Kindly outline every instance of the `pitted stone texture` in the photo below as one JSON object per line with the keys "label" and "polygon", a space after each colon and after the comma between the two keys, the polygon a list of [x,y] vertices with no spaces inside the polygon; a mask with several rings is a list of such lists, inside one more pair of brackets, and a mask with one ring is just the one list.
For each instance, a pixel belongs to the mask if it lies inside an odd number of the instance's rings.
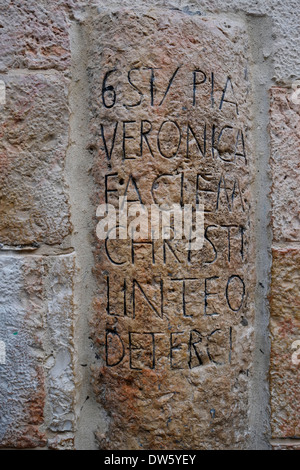
{"label": "pitted stone texture", "polygon": [[[134,9],[138,9],[144,7],[146,11],[152,8],[167,8],[180,9],[191,15],[199,15],[203,16],[216,14],[223,15],[229,14],[244,15],[248,15],[249,24],[258,18],[264,20],[271,19],[266,24],[270,30],[270,43],[262,43],[261,38],[257,37],[256,47],[262,48],[263,54],[266,59],[273,55],[274,59],[274,67],[275,77],[279,82],[292,81],[300,77],[300,67],[298,55],[300,31],[299,10],[299,5],[297,0],[287,0],[284,2],[277,0],[260,1],[254,0],[196,0],[183,2],[182,0],[123,0],[122,6]],[[92,0],[81,3],[88,5],[96,5],[104,10],[108,8],[107,0]],[[117,10],[120,6],[119,0],[111,0],[109,3],[109,8]]]}
{"label": "pitted stone texture", "polygon": [[205,231],[204,248],[189,253],[186,240],[171,240],[165,246],[161,238],[150,245],[146,236],[132,246],[131,240],[103,242],[95,239],[95,273],[98,284],[92,333],[96,349],[103,365],[93,367],[95,394],[109,416],[108,434],[97,433],[100,447],[106,449],[217,449],[245,447],[248,433],[248,391],[252,361],[253,290],[254,274],[251,210],[252,155],[251,151],[250,88],[248,79],[247,36],[243,23],[224,19],[202,18],[179,12],[153,9],[146,14],[131,10],[100,14],[85,24],[89,39],[89,66],[91,147],[95,156],[93,172],[96,185],[95,208],[102,202],[118,205],[118,196],[127,195],[129,201],[141,201],[149,210],[150,204],[205,204]]}
{"label": "pitted stone texture", "polygon": [[[1,0],[1,33],[2,59],[0,71],[4,71],[8,68],[49,68],[53,67],[63,70],[70,66],[69,28],[66,10],[71,15],[77,11],[87,11],[92,6],[107,9],[108,5],[106,0],[61,0],[53,2],[28,0],[24,3],[20,0],[9,1]],[[274,54],[275,72],[277,81],[292,80],[300,77],[300,70],[297,51],[299,48],[296,43],[297,39],[300,35],[299,6],[296,0],[288,0],[284,2],[277,0],[258,2],[254,0],[203,0],[184,3],[180,0],[124,0],[121,6],[150,9],[155,7],[178,8],[193,14],[201,15],[226,13],[245,14],[257,16],[267,16],[272,19],[274,43],[264,45],[264,54],[266,58]],[[109,7],[117,10],[120,6],[119,1],[109,1]]]}
{"label": "pitted stone texture", "polygon": [[64,433],[60,434],[56,434],[55,437],[48,440],[48,446],[49,450],[74,450],[74,433]]}
{"label": "pitted stone texture", "polygon": [[271,120],[270,124],[271,140],[271,159],[272,181],[272,217],[274,241],[300,241],[300,211],[299,207],[300,189],[300,106],[297,100],[297,94],[292,88],[271,88]]}
{"label": "pitted stone texture", "polygon": [[57,76],[46,76],[38,75],[6,76],[2,77],[6,85],[6,104],[0,106],[0,169],[0,244],[12,246],[25,245],[32,245],[42,243],[51,244],[61,244],[70,231],[69,210],[63,173],[68,139],[68,132],[67,81]]}
{"label": "pitted stone texture", "polygon": [[[73,255],[68,256],[52,257],[48,263],[47,276],[45,280],[45,286],[47,295],[47,299],[46,303],[47,307],[45,329],[45,348],[47,355],[47,362],[45,363],[47,399],[46,408],[46,422],[48,429],[54,432],[75,432],[74,425],[75,421],[74,406],[75,387],[74,376],[74,345],[73,341],[74,331],[73,278],[75,270],[75,259]],[[70,442],[70,436],[68,435],[65,440]]]}
{"label": "pitted stone texture", "polygon": [[[47,445],[47,431],[74,431],[74,395],[75,391],[73,367],[73,289],[74,259],[73,255],[58,257],[17,257],[6,256],[0,258],[0,293],[0,339],[6,343],[6,363],[0,365],[0,447],[21,448],[41,447]],[[56,446],[54,441],[51,446]]]}
{"label": "pitted stone texture", "polygon": [[300,262],[300,253],[298,249],[288,248],[284,249],[273,249],[272,287],[270,300],[271,316],[270,326],[272,338],[272,343],[270,376],[271,398],[272,416],[271,421],[273,438],[295,438],[300,436],[300,395],[299,391],[300,369],[300,309],[300,298],[299,294],[300,284],[299,266]]}
{"label": "pitted stone texture", "polygon": [[70,67],[70,56],[69,23],[65,10],[62,6],[56,2],[47,2],[43,0],[38,2],[30,0],[25,1],[19,0],[1,0],[0,5],[0,40],[1,48],[0,71],[3,72],[9,69],[47,69],[54,68],[60,70],[64,70]]}

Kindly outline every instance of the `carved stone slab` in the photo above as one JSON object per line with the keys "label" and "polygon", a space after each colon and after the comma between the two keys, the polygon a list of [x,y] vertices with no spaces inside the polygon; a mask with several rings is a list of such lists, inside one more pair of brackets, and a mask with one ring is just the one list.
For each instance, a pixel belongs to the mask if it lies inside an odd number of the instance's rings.
{"label": "carved stone slab", "polygon": [[[188,15],[177,11],[153,10],[146,12],[124,10],[99,14],[86,26],[89,42],[89,70],[91,149],[95,155],[93,171],[95,186],[95,273],[98,285],[92,334],[101,362],[93,371],[95,393],[108,414],[108,432],[98,434],[101,449],[201,449],[244,448],[248,428],[247,408],[252,356],[254,258],[253,254],[251,186],[252,182],[251,121],[251,92],[249,82],[247,34],[244,25],[235,21]],[[105,214],[98,209],[101,204],[114,205],[118,216],[123,209],[119,199],[126,196],[128,205],[141,204],[149,211],[154,204],[165,215],[171,205],[204,207],[203,245],[193,250],[187,234],[178,240],[175,235],[178,226],[173,223],[169,238],[153,237],[152,228],[131,240],[131,230],[138,225],[129,217],[127,239],[99,239],[100,227]],[[117,237],[124,228],[122,221],[118,220]]]}

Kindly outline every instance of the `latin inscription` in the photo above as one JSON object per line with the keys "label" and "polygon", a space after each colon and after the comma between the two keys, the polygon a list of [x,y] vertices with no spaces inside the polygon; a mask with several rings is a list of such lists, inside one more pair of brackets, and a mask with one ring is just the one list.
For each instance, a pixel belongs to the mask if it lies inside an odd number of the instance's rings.
{"label": "latin inscription", "polygon": [[[181,62],[170,67],[139,61],[134,64],[115,61],[103,68],[99,77],[101,84],[97,104],[100,110],[97,123],[98,149],[101,170],[99,178],[101,185],[97,202],[114,206],[118,214],[121,207],[120,200],[126,199],[130,215],[130,206],[136,204],[146,207],[155,206],[168,213],[168,207],[174,203],[182,208],[189,204],[196,208],[201,204],[204,210],[203,248],[196,250],[186,248],[185,240],[176,239],[176,221],[170,216],[169,236],[155,236],[149,231],[134,239],[118,235],[121,229],[128,231],[121,223],[109,227],[107,238],[101,244],[103,290],[102,307],[104,360],[107,368],[122,367],[138,371],[145,369],[153,370],[163,366],[172,370],[185,368],[192,369],[210,364],[220,367],[230,363],[234,349],[234,327],[239,316],[243,320],[247,308],[248,290],[245,268],[250,235],[249,216],[249,192],[247,175],[249,171],[248,132],[243,115],[247,94],[244,76],[231,75],[231,71],[212,70],[203,64],[203,57],[196,66],[194,57],[193,63]],[[109,235],[113,230],[116,235],[114,240]],[[133,230],[139,230],[137,222]]]}
{"label": "latin inscription", "polygon": [[[230,363],[232,354],[233,328],[221,319],[230,315],[235,315],[242,311],[247,297],[247,282],[238,267],[243,265],[247,238],[247,202],[243,186],[235,168],[247,167],[246,134],[239,120],[239,104],[234,91],[240,85],[227,76],[221,78],[221,86],[216,87],[216,73],[195,69],[186,74],[184,80],[180,77],[188,67],[178,66],[168,78],[161,69],[145,66],[121,70],[116,67],[103,73],[101,104],[105,111],[106,120],[100,123],[99,146],[109,171],[105,173],[102,200],[118,208],[119,200],[126,197],[128,203],[163,205],[168,194],[168,204],[203,204],[206,218],[203,249],[198,252],[183,249],[180,242],[171,239],[111,240],[108,236],[104,243],[104,252],[110,268],[105,274],[106,294],[105,364],[111,368],[122,365],[134,370],[155,369],[162,364],[170,369],[194,369],[211,363],[220,366]],[[184,104],[198,111],[199,121],[166,118],[166,111],[172,92],[178,95],[178,114],[183,106],[179,99],[183,92],[188,98]],[[140,166],[156,160],[171,162],[170,169],[149,179],[149,174],[135,176]],[[169,269],[167,276],[154,277],[145,283],[139,270],[160,266]],[[134,110],[154,108],[156,113],[164,106],[164,116],[160,119],[136,119]],[[218,109],[218,122],[201,120],[201,104],[205,99],[211,109]],[[115,120],[116,113],[111,114],[117,107],[123,107],[133,116],[125,120]],[[180,317],[182,331],[166,332],[166,324],[171,320],[175,323]],[[175,161],[191,162],[186,171],[171,168]],[[147,328],[134,330],[134,321],[141,319],[146,325],[145,310],[147,318]],[[227,124],[225,115],[222,122],[222,108],[230,110],[231,121]],[[219,264],[220,275],[211,275],[209,268]],[[122,318],[122,331],[109,320]],[[131,102],[125,97],[129,88],[135,97]],[[159,88],[157,81],[158,71],[165,88]],[[126,78],[122,90],[119,79],[121,74]],[[127,267],[135,270],[135,277],[126,272]],[[150,325],[153,320],[161,329],[154,330]],[[188,272],[196,273],[192,278]]]}

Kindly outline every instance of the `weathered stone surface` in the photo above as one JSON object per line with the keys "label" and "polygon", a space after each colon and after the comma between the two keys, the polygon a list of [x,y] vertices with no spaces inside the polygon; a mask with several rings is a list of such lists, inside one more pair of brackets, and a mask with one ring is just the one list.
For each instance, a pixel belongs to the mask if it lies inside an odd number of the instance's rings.
{"label": "weathered stone surface", "polygon": [[300,156],[300,114],[299,99],[294,89],[274,87],[271,91],[271,120],[270,124],[271,140],[271,153],[272,189],[272,217],[274,241],[300,241],[300,212],[299,208],[300,190],[300,168],[299,164]]}
{"label": "weathered stone surface", "polygon": [[65,433],[63,434],[56,434],[55,437],[48,440],[48,446],[49,450],[74,450],[74,445],[75,447],[74,440],[74,433]]}
{"label": "weathered stone surface", "polygon": [[[283,2],[280,0],[264,1],[250,0],[213,0],[189,1],[184,2],[181,0],[122,0],[122,8],[138,9],[144,7],[145,9],[156,8],[168,8],[179,9],[191,15],[227,15],[225,14],[247,15],[248,23],[251,29],[257,20],[265,23],[266,28],[268,28],[269,38],[266,42],[262,41],[261,36],[254,37],[255,43],[255,47],[261,49],[266,60],[272,57],[272,61],[274,65],[274,75],[278,82],[282,82],[294,80],[300,77],[300,65],[298,57],[298,53],[299,45],[297,41],[300,36],[300,31],[299,10],[297,0],[287,0]],[[82,2],[78,1],[75,5],[96,5],[101,8],[108,9],[108,5],[107,0],[82,0]],[[116,10],[120,8],[120,0],[110,0],[109,4],[109,8]]]}
{"label": "weathered stone surface", "polygon": [[[73,291],[74,255],[59,257],[23,257],[1,256],[0,261],[0,340],[6,344],[6,357],[0,366],[0,447],[29,448],[47,445],[47,431],[74,431],[74,395],[75,391],[73,365]],[[64,440],[63,435],[57,434],[58,440]],[[50,445],[55,448],[55,441]],[[68,433],[67,440],[71,441]]]}
{"label": "weathered stone surface", "polygon": [[292,441],[286,442],[283,440],[279,441],[281,442],[272,443],[272,450],[284,451],[295,450],[300,450],[300,442],[298,441]]}
{"label": "weathered stone surface", "polygon": [[0,245],[16,246],[21,245],[32,245],[41,243],[52,244],[60,244],[70,232],[69,210],[63,173],[68,139],[67,81],[55,75],[51,76],[38,75],[6,76],[1,77],[6,85],[6,104],[0,106],[0,170]]}
{"label": "weathered stone surface", "polygon": [[250,137],[250,89],[247,74],[247,36],[243,23],[188,15],[182,12],[153,10],[147,14],[127,10],[100,14],[86,25],[89,42],[89,74],[92,146],[95,156],[93,175],[98,188],[95,197],[95,207],[104,202],[118,206],[118,196],[128,196],[128,205],[141,201],[148,210],[151,204],[205,204],[205,236],[203,249],[188,250],[187,239],[151,240],[149,233],[133,240],[95,241],[95,272],[99,287],[92,330],[95,343],[103,364],[93,368],[95,393],[110,417],[108,434],[97,433],[100,447],[111,449],[213,449],[244,448],[248,430],[248,389],[251,372],[253,316],[253,250],[251,212],[252,155]]}
{"label": "weathered stone surface", "polygon": [[[74,263],[74,255],[59,257],[52,257],[48,265],[47,279],[45,282],[47,290],[47,313],[45,327],[45,347],[47,355],[47,362],[45,363],[46,377],[46,388],[48,392],[46,407],[49,416],[46,420],[49,430],[56,432],[74,432],[75,415],[74,414],[74,400],[75,394],[73,349],[74,323],[73,287]],[[69,442],[69,435],[67,439]]]}
{"label": "weathered stone surface", "polygon": [[300,396],[299,391],[300,369],[300,316],[299,312],[300,302],[299,292],[300,288],[300,276],[299,272],[300,254],[299,249],[286,248],[284,249],[273,249],[272,285],[270,298],[271,320],[270,326],[272,338],[270,377],[272,416],[271,420],[272,428],[272,434],[274,438],[295,438],[300,436]]}
{"label": "weathered stone surface", "polygon": [[47,2],[43,0],[38,2],[30,0],[24,2],[21,0],[15,0],[11,1],[1,0],[0,5],[0,40],[1,48],[0,71],[2,72],[12,68],[46,69],[53,68],[60,70],[64,70],[70,67],[70,56],[69,23],[64,9],[60,3],[56,2]]}

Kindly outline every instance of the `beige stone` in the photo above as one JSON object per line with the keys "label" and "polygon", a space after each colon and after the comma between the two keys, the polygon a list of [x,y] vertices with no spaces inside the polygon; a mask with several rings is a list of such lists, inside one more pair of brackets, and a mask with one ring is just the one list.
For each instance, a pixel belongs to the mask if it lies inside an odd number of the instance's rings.
{"label": "beige stone", "polygon": [[272,206],[272,218],[274,241],[300,241],[300,227],[299,206],[298,202],[300,197],[300,170],[299,166],[300,150],[300,122],[299,99],[292,88],[285,88],[275,87],[271,89],[271,112],[270,117],[271,151],[272,193],[271,192]]}
{"label": "beige stone", "polygon": [[141,202],[148,208],[153,204],[205,204],[205,236],[203,248],[193,251],[187,249],[187,240],[152,240],[149,234],[135,240],[108,240],[106,244],[95,237],[95,274],[98,284],[92,335],[102,363],[93,367],[94,387],[98,399],[108,413],[109,427],[107,434],[97,433],[101,449],[208,449],[245,448],[248,431],[248,397],[252,358],[253,304],[253,250],[251,204],[252,163],[250,119],[251,92],[248,79],[247,34],[242,23],[224,19],[202,18],[175,11],[152,10],[147,13],[126,10],[100,14],[85,25],[89,43],[90,128],[95,159],[93,174],[97,189],[94,197],[95,209],[104,202],[118,206],[118,197],[126,195],[129,201]]}
{"label": "beige stone", "polygon": [[61,244],[70,232],[69,210],[63,173],[68,142],[68,111],[67,102],[68,82],[60,76],[34,75],[9,75],[0,77],[5,82],[6,94],[6,104],[0,105],[0,231],[0,248],[26,246],[36,247],[39,243],[54,244]]}
{"label": "beige stone", "polygon": [[0,37],[1,51],[0,68],[1,72],[11,69],[49,69],[54,68],[60,70],[66,70],[70,65],[69,22],[65,10],[59,2],[48,2],[44,0],[37,2],[30,0],[24,2],[21,0],[15,0],[12,2],[8,2],[1,0],[0,5],[1,28]]}
{"label": "beige stone", "polygon": [[273,261],[271,294],[270,298],[271,320],[270,326],[272,339],[270,378],[271,400],[272,413],[271,420],[273,438],[295,438],[300,436],[300,413],[299,376],[300,322],[300,316],[299,312],[300,300],[299,296],[300,280],[299,272],[300,254],[299,249],[286,248],[273,249]]}

